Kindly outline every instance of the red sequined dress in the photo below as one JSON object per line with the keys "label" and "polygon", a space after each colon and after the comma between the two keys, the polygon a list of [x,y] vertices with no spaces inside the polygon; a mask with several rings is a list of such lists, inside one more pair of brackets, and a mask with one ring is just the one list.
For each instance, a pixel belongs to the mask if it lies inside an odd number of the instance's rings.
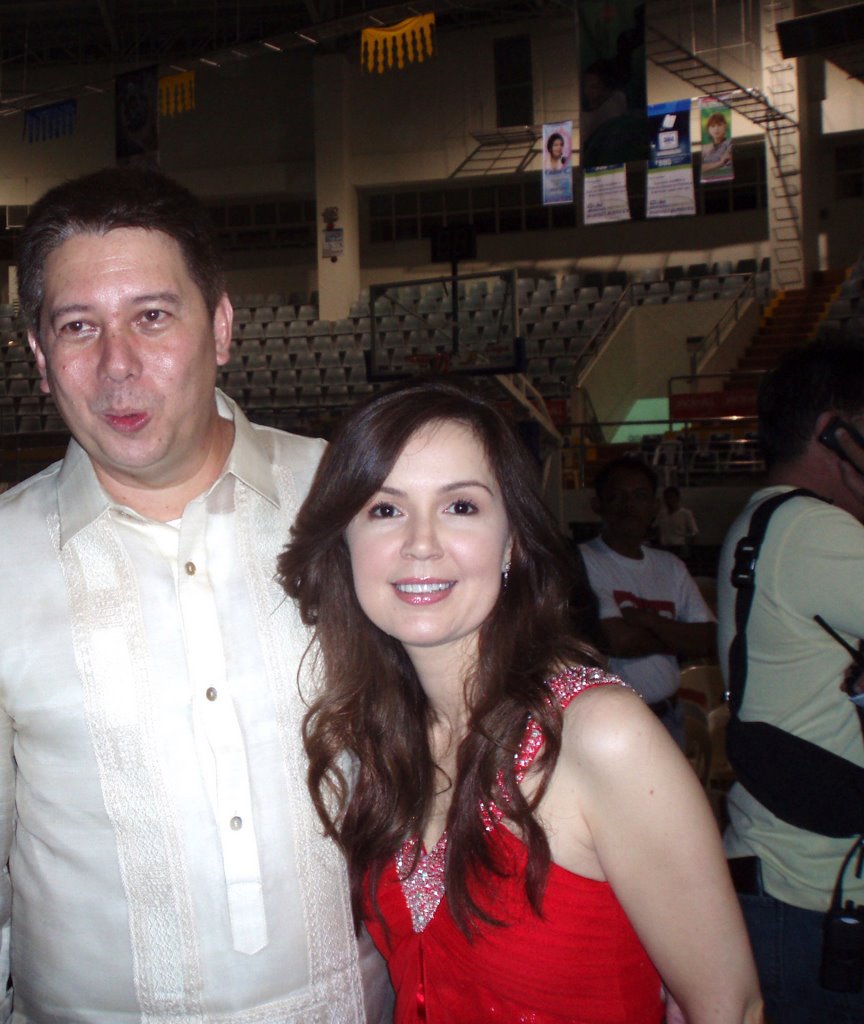
{"label": "red sequined dress", "polygon": [[[377,894],[386,929],[367,906],[367,927],[387,963],[396,994],[395,1024],[482,1024],[660,1024],[664,1015],[660,979],[608,883],[583,878],[552,863],[539,918],[526,900],[523,877],[528,853],[522,842],[499,821],[500,813],[494,807],[483,814],[498,863],[507,866],[506,878],[491,877],[473,886],[472,898],[505,927],[478,924],[473,940],[469,943],[450,915],[444,890],[446,832],[410,875],[415,840],[408,841],[383,873]],[[621,681],[595,669],[578,667],[549,680],[549,687],[563,708],[581,691],[601,685],[621,685]],[[517,759],[520,780],[543,744],[542,732],[530,720]]]}

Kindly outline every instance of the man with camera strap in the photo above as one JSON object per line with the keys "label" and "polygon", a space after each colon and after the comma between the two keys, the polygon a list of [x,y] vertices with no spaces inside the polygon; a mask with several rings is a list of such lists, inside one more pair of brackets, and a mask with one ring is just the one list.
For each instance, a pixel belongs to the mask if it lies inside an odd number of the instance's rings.
{"label": "man with camera strap", "polygon": [[727,749],[739,781],[729,793],[726,846],[758,964],[768,1020],[774,1024],[840,1024],[864,1021],[864,882],[861,878],[864,824],[864,741],[858,710],[845,689],[856,676],[864,628],[861,580],[864,576],[864,478],[846,451],[854,453],[856,429],[864,428],[864,345],[819,342],[793,353],[763,380],[759,398],[760,437],[769,472],[768,486],[755,493],[726,536],[718,573],[719,649],[727,674],[731,715]]}

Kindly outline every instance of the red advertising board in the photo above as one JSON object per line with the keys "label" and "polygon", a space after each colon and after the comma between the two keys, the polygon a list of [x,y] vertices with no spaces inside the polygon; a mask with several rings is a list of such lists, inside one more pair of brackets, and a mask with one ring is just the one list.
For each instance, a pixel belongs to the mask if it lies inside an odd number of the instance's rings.
{"label": "red advertising board", "polygon": [[677,420],[709,419],[736,416],[752,417],[756,415],[756,389],[736,389],[736,390],[677,394],[670,397],[670,419]]}

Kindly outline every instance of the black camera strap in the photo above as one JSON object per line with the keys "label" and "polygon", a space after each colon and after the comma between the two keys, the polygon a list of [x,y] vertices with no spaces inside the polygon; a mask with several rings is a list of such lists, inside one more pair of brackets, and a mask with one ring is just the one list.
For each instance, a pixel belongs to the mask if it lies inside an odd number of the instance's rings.
{"label": "black camera strap", "polygon": [[860,880],[864,858],[864,837],[858,837],[846,854],[839,870],[833,892],[831,905],[823,920],[823,936],[819,983],[825,990],[841,993],[857,993],[861,991],[864,980],[864,907],[856,905],[853,899],[843,899],[843,884],[848,867],[857,853],[856,876]]}
{"label": "black camera strap", "polygon": [[864,863],[864,836],[858,836],[847,853],[839,870],[834,887],[830,912],[836,913],[840,912],[843,906],[843,886],[846,872],[857,851],[858,859],[855,871],[856,877],[860,879],[862,874],[862,863]]}
{"label": "black camera strap", "polygon": [[[773,496],[760,504],[752,515],[747,533],[736,545],[731,581],[737,592],[735,608],[736,633],[729,650],[729,704],[731,715],[727,730],[727,755],[739,782],[776,816],[796,827],[831,837],[855,836],[864,833],[864,768],[798,736],[765,722],[740,720],[739,714],[745,690],[748,663],[746,630],[755,592],[757,562],[771,517],[780,506],[799,496],[826,501],[810,490],[800,488]],[[864,714],[857,708],[861,723],[864,736]]]}

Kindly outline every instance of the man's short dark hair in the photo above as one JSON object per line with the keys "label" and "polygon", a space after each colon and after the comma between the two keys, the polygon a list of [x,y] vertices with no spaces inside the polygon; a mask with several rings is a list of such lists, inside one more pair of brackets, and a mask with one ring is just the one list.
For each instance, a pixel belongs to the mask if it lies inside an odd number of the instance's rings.
{"label": "man's short dark hair", "polygon": [[595,476],[594,485],[595,492],[598,497],[602,497],[602,492],[610,480],[616,473],[624,471],[634,471],[642,473],[651,488],[652,494],[656,492],[658,482],[657,477],[652,468],[639,457],[635,455],[625,455],[614,459],[602,466]]}
{"label": "man's short dark hair", "polygon": [[826,411],[835,411],[846,418],[864,413],[864,342],[831,340],[814,342],[788,354],[777,367],[763,378],[758,395],[759,437],[767,466],[791,462],[802,455],[813,435],[818,417]]}
{"label": "man's short dark hair", "polygon": [[156,170],[141,168],[107,168],[56,186],[40,198],[32,208],[20,238],[18,247],[19,293],[22,312],[29,327],[38,339],[44,294],[44,264],[49,255],[71,237],[82,234],[102,235],[117,228],[138,228],[159,231],[174,239],[180,247],[188,273],[201,291],[208,313],[212,317],[224,288],[214,227],[204,204],[188,190]]}

